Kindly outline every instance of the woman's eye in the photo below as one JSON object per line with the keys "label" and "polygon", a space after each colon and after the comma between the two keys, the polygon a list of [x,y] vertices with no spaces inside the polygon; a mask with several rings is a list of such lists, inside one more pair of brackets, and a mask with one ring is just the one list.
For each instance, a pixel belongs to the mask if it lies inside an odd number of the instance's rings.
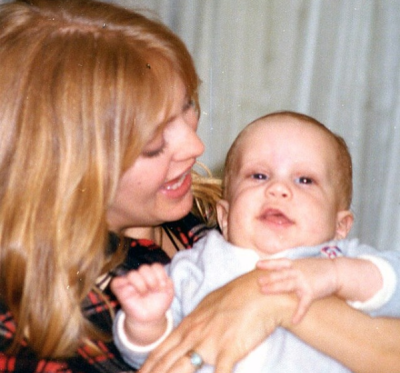
{"label": "woman's eye", "polygon": [[151,142],[144,148],[141,155],[147,158],[153,158],[158,156],[162,154],[165,150],[167,145],[163,139],[162,140],[156,139],[153,143]]}
{"label": "woman's eye", "polygon": [[305,185],[309,185],[313,184],[313,179],[309,177],[301,176],[303,177],[300,177],[296,179],[297,183]]}
{"label": "woman's eye", "polygon": [[269,177],[265,174],[261,173],[255,173],[251,175],[252,180],[253,179],[260,180],[265,180]]}
{"label": "woman's eye", "polygon": [[143,152],[143,156],[147,158],[152,158],[156,157],[160,155],[164,152],[165,148],[165,146],[163,146],[163,147],[149,151],[147,151]]}
{"label": "woman's eye", "polygon": [[188,99],[183,107],[183,112],[185,112],[192,108],[195,108],[195,101],[192,99]]}
{"label": "woman's eye", "polygon": [[199,115],[198,109],[194,100],[192,99],[188,99],[185,104],[184,104],[182,113],[183,117],[187,123],[191,124],[194,130],[197,131],[197,127],[198,123]]}

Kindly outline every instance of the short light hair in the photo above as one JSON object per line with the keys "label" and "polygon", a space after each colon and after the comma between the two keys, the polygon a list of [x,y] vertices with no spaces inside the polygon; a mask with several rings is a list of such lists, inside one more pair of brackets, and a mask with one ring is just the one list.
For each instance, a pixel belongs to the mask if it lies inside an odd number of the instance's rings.
{"label": "short light hair", "polygon": [[229,149],[226,159],[224,168],[223,185],[223,198],[229,199],[231,191],[229,187],[239,171],[240,163],[240,148],[243,140],[248,132],[251,131],[253,124],[267,118],[282,117],[288,117],[296,119],[304,123],[317,127],[327,134],[332,141],[333,146],[336,153],[336,164],[334,165],[338,184],[337,190],[340,208],[349,209],[351,205],[353,189],[352,182],[352,159],[347,145],[344,139],[330,130],[324,125],[315,119],[307,115],[290,111],[280,111],[271,113],[261,117],[252,122],[241,131]]}

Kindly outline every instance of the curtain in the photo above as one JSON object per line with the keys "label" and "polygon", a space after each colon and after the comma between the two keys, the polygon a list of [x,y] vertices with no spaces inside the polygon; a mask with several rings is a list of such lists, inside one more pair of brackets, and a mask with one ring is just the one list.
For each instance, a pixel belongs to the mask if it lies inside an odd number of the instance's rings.
{"label": "curtain", "polygon": [[294,110],[313,116],[346,139],[353,157],[354,193],[352,208],[355,215],[355,222],[351,236],[380,249],[400,249],[400,126],[400,2],[396,0],[240,0],[233,2],[229,0],[118,0],[121,5],[132,7],[145,7],[151,9],[185,41],[194,58],[202,81],[201,96],[202,111],[199,133],[207,149],[201,160],[212,168],[215,174],[220,175],[225,155],[231,143],[238,133],[247,123],[268,112],[279,110]]}
{"label": "curtain", "polygon": [[353,157],[354,193],[352,208],[355,215],[355,222],[351,236],[380,249],[400,249],[400,115],[400,2],[396,0],[235,0],[120,0],[107,0],[125,7],[147,9],[172,28],[184,40],[192,54],[202,81],[201,94],[201,117],[199,133],[206,145],[206,151],[200,160],[207,164],[216,175],[220,175],[226,152],[239,131],[249,122],[269,112],[279,110],[294,110],[313,116],[346,139]]}

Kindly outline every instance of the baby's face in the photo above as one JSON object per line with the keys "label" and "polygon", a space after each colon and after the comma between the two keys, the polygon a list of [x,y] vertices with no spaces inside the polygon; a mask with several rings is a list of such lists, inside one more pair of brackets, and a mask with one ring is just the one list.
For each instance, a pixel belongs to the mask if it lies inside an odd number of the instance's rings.
{"label": "baby's face", "polygon": [[342,230],[339,223],[343,216],[351,216],[350,211],[339,211],[335,167],[336,161],[332,140],[319,128],[291,117],[284,116],[264,119],[256,122],[244,137],[239,150],[239,172],[231,181],[230,203],[224,203],[230,213],[224,213],[220,205],[217,213],[224,215],[222,227],[225,238],[237,246],[253,248],[264,254],[273,254],[292,247],[315,245],[336,238],[344,238],[349,229]]}

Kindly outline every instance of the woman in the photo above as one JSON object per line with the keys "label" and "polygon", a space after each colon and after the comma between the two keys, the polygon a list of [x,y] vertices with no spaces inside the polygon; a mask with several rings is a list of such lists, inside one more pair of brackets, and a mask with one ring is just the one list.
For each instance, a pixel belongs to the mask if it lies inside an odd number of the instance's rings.
{"label": "woman", "polygon": [[[0,370],[7,372],[119,372],[131,370],[120,359],[110,338],[111,318],[118,305],[109,288],[109,277],[147,262],[167,262],[177,248],[189,247],[206,229],[193,215],[187,215],[192,206],[191,167],[204,148],[196,133],[198,118],[198,78],[191,58],[182,42],[164,26],[140,15],[111,5],[85,0],[32,0],[0,6],[0,181]],[[206,319],[214,312],[216,327],[207,341],[193,324],[192,342],[180,347],[179,359],[184,371],[194,371],[188,358],[182,356],[191,348],[197,349],[211,362],[229,365],[265,336],[284,319],[282,315],[291,313],[296,300],[290,296],[270,298],[258,295],[255,272],[248,277],[239,279],[212,295],[183,326],[200,317]],[[234,346],[216,359],[207,352],[215,345],[215,352],[223,350],[224,337],[220,332],[229,320],[235,325],[248,325],[250,330],[229,327],[230,332],[249,339],[245,346]],[[247,297],[260,307],[236,307],[236,312],[230,314],[244,285]],[[309,324],[299,327],[299,336],[317,344],[320,337]],[[240,312],[254,315],[252,327],[242,321]],[[338,348],[327,340],[323,348],[334,356]],[[340,317],[333,314],[321,302],[321,308],[335,320]],[[340,320],[350,312],[341,302],[337,305],[343,308]],[[328,335],[336,333],[328,327],[317,326]],[[178,329],[166,346],[180,334],[182,329]],[[260,328],[266,319],[271,320],[267,328]],[[131,234],[142,239],[121,238]],[[356,321],[364,316],[352,314]],[[165,369],[171,364],[167,357]]]}
{"label": "woman", "polygon": [[[26,3],[12,3],[0,7],[0,129],[1,133],[0,156],[1,189],[0,194],[0,351],[0,370],[25,372],[82,371],[118,372],[131,369],[120,361],[111,342],[111,316],[117,305],[108,288],[109,274],[133,268],[142,262],[169,259],[165,253],[142,241],[118,242],[118,236],[128,227],[148,226],[179,219],[188,214],[192,206],[191,169],[204,147],[196,133],[198,118],[198,78],[191,58],[182,42],[165,27],[142,16],[110,5],[87,1],[41,1]],[[178,225],[187,246],[202,233],[199,221],[186,219],[187,226]],[[108,250],[109,231],[113,232]]]}

